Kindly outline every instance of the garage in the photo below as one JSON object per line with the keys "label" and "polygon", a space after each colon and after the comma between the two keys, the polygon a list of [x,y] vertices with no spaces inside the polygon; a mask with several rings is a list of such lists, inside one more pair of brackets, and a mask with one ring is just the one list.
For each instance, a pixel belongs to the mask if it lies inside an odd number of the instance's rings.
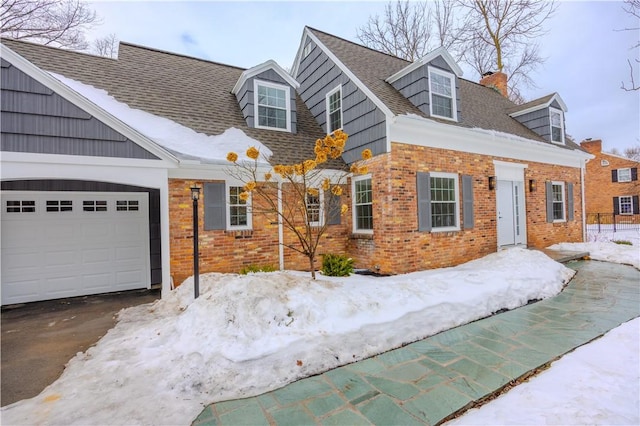
{"label": "garage", "polygon": [[149,207],[149,193],[143,192],[2,191],[1,248],[2,305],[144,288],[150,288]]}

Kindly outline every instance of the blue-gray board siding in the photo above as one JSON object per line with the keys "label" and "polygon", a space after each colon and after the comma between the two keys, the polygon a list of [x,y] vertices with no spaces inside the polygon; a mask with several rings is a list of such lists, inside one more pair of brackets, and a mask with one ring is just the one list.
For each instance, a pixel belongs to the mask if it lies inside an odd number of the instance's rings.
{"label": "blue-gray board siding", "polygon": [[2,79],[0,114],[0,126],[1,140],[0,147],[1,151],[72,155],[148,159],[159,158],[114,130],[13,66],[5,60],[2,67]]}
{"label": "blue-gray board siding", "polygon": [[341,84],[342,92],[343,129],[349,136],[343,156],[344,160],[349,163],[360,159],[361,151],[366,148],[370,148],[375,155],[386,152],[386,131],[385,116],[375,105],[319,48],[314,47],[308,56],[301,60],[296,78],[300,84],[300,95],[307,106],[323,129],[327,131],[326,114],[326,94]]}
{"label": "blue-gray board siding", "polygon": [[1,187],[2,191],[61,191],[92,192],[147,192],[149,195],[149,232],[151,284],[160,284],[162,280],[161,245],[160,210],[160,193],[158,189],[154,189],[127,185],[102,182],[71,180],[17,180],[13,181],[1,181]]}
{"label": "blue-gray board siding", "polygon": [[296,90],[288,84],[285,79],[272,69],[269,69],[249,79],[248,78],[236,96],[248,126],[253,128],[256,124],[254,114],[254,80],[265,81],[282,85],[287,85],[290,89],[290,118],[291,122],[290,124],[292,133],[297,133],[297,120],[296,97]]}
{"label": "blue-gray board siding", "polygon": [[517,121],[518,121],[545,139],[550,141],[550,123],[549,112],[548,108],[544,108],[539,110],[534,111],[515,117]]}

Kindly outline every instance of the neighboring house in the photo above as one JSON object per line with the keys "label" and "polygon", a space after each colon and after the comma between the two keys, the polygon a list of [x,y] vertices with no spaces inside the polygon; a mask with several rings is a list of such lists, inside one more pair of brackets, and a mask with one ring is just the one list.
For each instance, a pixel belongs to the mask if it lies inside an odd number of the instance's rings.
{"label": "neighboring house", "polygon": [[640,163],[631,159],[617,155],[602,152],[602,140],[587,140],[580,143],[581,147],[596,157],[587,163],[585,182],[585,197],[586,213],[590,215],[604,214],[627,215],[640,215],[639,201],[640,195],[640,182],[638,178],[638,170]]}
{"label": "neighboring house", "polygon": [[306,260],[285,247],[293,237],[277,222],[251,213],[251,207],[237,198],[242,185],[231,176],[226,151],[240,152],[253,144],[271,156],[270,163],[294,163],[313,156],[314,141],[341,127],[349,136],[343,159],[330,165],[337,170],[359,159],[364,147],[373,150],[368,175],[352,177],[341,202],[349,205],[349,213],[340,217],[313,205],[314,216],[330,224],[318,253],[345,253],[354,258],[356,267],[388,275],[454,265],[512,246],[544,247],[562,241],[583,240],[582,182],[588,154],[564,137],[565,104],[557,93],[518,107],[506,98],[506,75],[499,73],[485,76],[481,85],[462,79],[460,68],[443,48],[411,63],[307,27],[290,75],[272,60],[247,70],[121,42],[116,60],[10,40],[2,40],[2,304],[161,285],[164,292],[193,273],[192,186],[203,187],[200,203],[200,272],[238,272],[243,266],[268,264],[288,269],[305,269]]}

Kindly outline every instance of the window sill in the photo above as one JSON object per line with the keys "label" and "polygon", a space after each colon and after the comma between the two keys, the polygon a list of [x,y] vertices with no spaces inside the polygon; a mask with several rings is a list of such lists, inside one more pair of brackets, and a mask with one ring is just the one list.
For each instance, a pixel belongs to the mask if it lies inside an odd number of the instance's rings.
{"label": "window sill", "polygon": [[431,229],[431,233],[435,234],[442,233],[446,233],[459,232],[461,228],[457,227],[447,227],[445,228],[433,228]]}
{"label": "window sill", "polygon": [[352,233],[351,235],[351,239],[358,240],[373,240],[374,236],[372,231],[371,233]]}
{"label": "window sill", "polygon": [[232,229],[230,230],[226,230],[226,233],[233,236],[234,238],[238,239],[251,238],[253,235],[253,230],[251,229],[240,229],[236,230]]}

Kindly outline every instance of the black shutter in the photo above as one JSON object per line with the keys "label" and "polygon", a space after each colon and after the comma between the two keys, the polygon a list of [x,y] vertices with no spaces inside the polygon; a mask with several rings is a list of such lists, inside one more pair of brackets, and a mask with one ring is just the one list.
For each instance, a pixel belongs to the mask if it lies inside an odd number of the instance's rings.
{"label": "black shutter", "polygon": [[547,222],[551,224],[554,220],[553,219],[553,202],[552,183],[551,181],[547,181],[546,183],[545,181],[546,201],[546,208]]}
{"label": "black shutter", "polygon": [[614,215],[618,215],[620,214],[619,209],[619,197],[613,197],[613,209]]}
{"label": "black shutter", "polygon": [[325,199],[328,199],[328,212],[327,225],[339,225],[341,222],[341,196],[336,196],[329,192],[325,192]]}
{"label": "black shutter", "polygon": [[473,183],[472,176],[466,175],[462,175],[462,188],[463,210],[463,225],[464,229],[472,229],[474,226],[474,213],[473,209],[474,205],[473,192]]}
{"label": "black shutter", "polygon": [[574,190],[573,183],[568,183],[567,186],[567,220],[570,221],[574,220]]}
{"label": "black shutter", "polygon": [[638,195],[634,195],[632,198],[633,210],[632,214],[639,214],[640,212],[640,206],[639,197]]}
{"label": "black shutter", "polygon": [[431,211],[430,174],[425,172],[417,172],[417,185],[418,219],[418,231],[432,231]]}
{"label": "black shutter", "polygon": [[637,168],[631,168],[631,180],[633,181],[637,181],[638,179],[638,177]]}
{"label": "black shutter", "polygon": [[226,195],[225,182],[219,183],[204,183],[204,230],[217,230],[226,228]]}
{"label": "black shutter", "polygon": [[612,178],[612,182],[617,182],[618,180],[617,173],[617,169],[613,169],[612,171],[611,169]]}

